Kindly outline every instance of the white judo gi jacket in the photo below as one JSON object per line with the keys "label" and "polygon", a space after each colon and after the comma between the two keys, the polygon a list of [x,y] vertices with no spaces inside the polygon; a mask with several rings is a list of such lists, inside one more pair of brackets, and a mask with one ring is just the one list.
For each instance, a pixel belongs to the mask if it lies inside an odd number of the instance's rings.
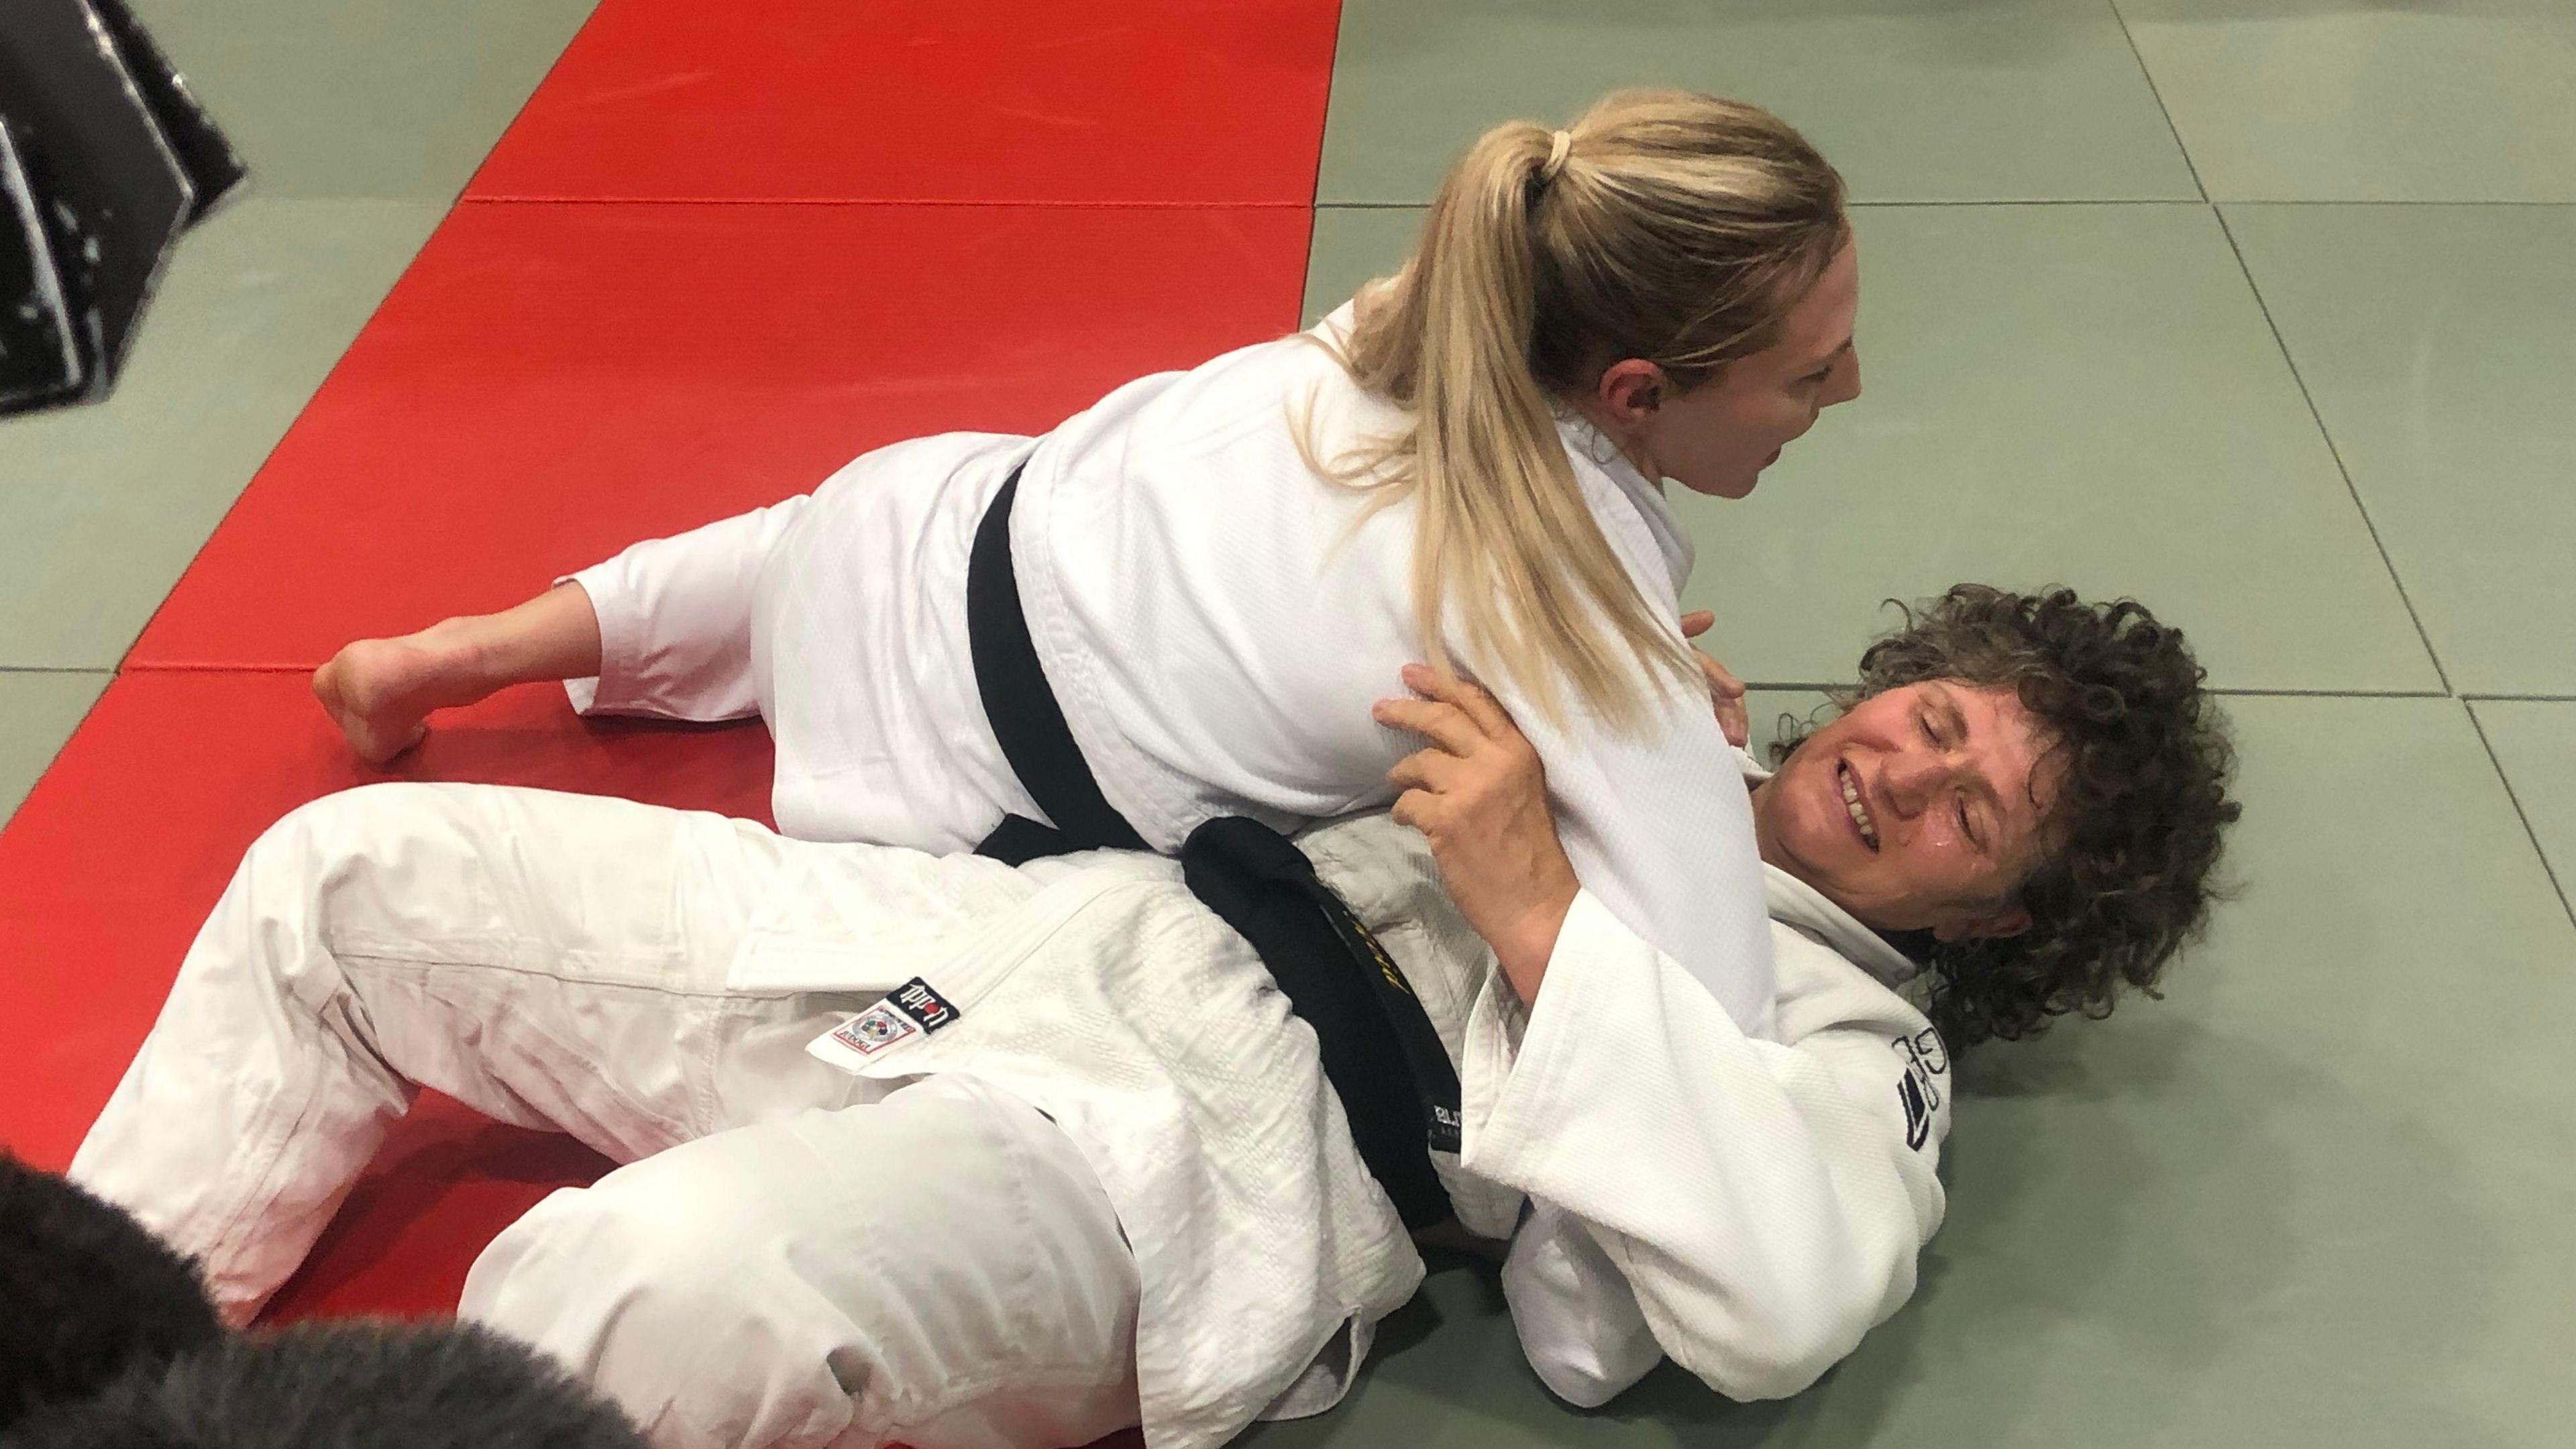
{"label": "white judo gi jacket", "polygon": [[[1300,420],[1327,461],[1404,427],[1404,413],[1361,389],[1315,339],[1288,337],[1125,385],[1040,439],[954,433],[898,444],[858,458],[810,495],[634,549],[574,576],[590,595],[602,629],[602,677],[570,684],[576,708],[706,720],[760,714],[776,738],[774,816],[784,835],[953,851],[971,850],[1008,812],[1044,819],[1002,758],[976,691],[963,607],[971,539],[986,507],[1015,466],[1024,470],[1011,522],[1012,555],[1033,643],[1071,729],[1105,796],[1154,848],[1169,852],[1208,818],[1246,814],[1284,830],[1390,803],[1386,772],[1420,740],[1372,721],[1371,703],[1401,690],[1400,668],[1427,655],[1411,605],[1414,531],[1409,503],[1362,518],[1365,497],[1315,475],[1297,446]],[[1667,689],[1633,737],[1576,717],[1561,728],[1501,681],[1486,679],[1543,759],[1566,852],[1603,907],[1664,948],[1753,1034],[1769,1035],[1774,994],[1749,805],[1697,680]],[[1586,422],[1569,416],[1559,425],[1583,499],[1653,615],[1675,632],[1693,547],[1662,493]],[[1316,330],[1326,337],[1349,325],[1348,307]]]}
{"label": "white judo gi jacket", "polygon": [[[1917,1251],[1940,1223],[1945,1198],[1935,1170],[1949,1120],[1947,1062],[1930,1023],[1894,989],[1913,967],[1882,940],[1790,876],[1766,871],[1771,929],[1780,964],[1777,1042],[1751,1038],[1678,968],[1584,891],[1566,921],[1534,1009],[1525,1010],[1443,890],[1421,838],[1378,814],[1312,829],[1300,844],[1406,970],[1461,1070],[1465,1150],[1438,1163],[1466,1228],[1511,1242],[1503,1283],[1528,1358],[1551,1389],[1577,1404],[1600,1404],[1669,1356],[1725,1395],[1772,1398],[1802,1390],[1911,1295]],[[1340,1400],[1379,1320],[1411,1297],[1425,1270],[1391,1205],[1360,1163],[1311,1042],[1249,947],[1181,888],[1173,860],[1098,852],[1028,866],[1018,901],[983,900],[985,925],[961,934],[956,911],[921,912],[910,894],[939,885],[927,868],[879,898],[788,891],[733,970],[739,990],[887,989],[918,975],[958,1010],[954,1023],[861,1057],[825,1038],[816,1053],[879,1079],[962,1072],[1010,1092],[1054,1118],[1096,1171],[1133,1250],[1142,1287],[1136,1346],[1143,1429],[1154,1449],[1219,1445],[1255,1418],[1309,1415]],[[862,967],[850,959],[853,936],[881,944]]]}

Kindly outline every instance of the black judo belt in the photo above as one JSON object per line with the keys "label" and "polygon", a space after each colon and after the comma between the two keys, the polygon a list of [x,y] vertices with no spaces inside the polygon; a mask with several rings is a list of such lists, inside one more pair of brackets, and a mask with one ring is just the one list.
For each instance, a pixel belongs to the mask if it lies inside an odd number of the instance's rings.
{"label": "black judo belt", "polygon": [[[1195,828],[1180,850],[1186,884],[1197,897],[1251,944],[1296,1014],[1314,1030],[1325,1077],[1342,1103],[1358,1153],[1410,1229],[1449,1218],[1453,1210],[1428,1153],[1461,1148],[1460,1083],[1434,1027],[1400,968],[1288,837],[1249,817],[1223,817]],[[1070,731],[1032,643],[1011,560],[1008,519],[1021,473],[1015,468],[979,524],[970,556],[967,591],[970,647],[979,694],[1006,761],[1053,826],[1011,815],[981,843],[977,853],[1012,863],[1092,848],[1146,849],[1143,838],[1106,799]]]}

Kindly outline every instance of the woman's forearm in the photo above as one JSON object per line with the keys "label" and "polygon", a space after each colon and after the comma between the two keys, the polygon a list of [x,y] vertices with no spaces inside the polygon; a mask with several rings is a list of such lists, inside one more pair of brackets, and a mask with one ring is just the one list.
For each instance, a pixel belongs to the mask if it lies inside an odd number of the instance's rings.
{"label": "woman's forearm", "polygon": [[1524,1004],[1534,1004],[1561,931],[1575,899],[1576,891],[1569,873],[1564,891],[1531,902],[1511,925],[1486,938],[1508,983]]}

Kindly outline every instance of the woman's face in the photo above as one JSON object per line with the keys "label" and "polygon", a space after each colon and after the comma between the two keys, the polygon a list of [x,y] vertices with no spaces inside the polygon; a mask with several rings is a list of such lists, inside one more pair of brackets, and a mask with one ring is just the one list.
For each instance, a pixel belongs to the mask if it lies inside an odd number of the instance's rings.
{"label": "woman's face", "polygon": [[1778,340],[1768,349],[1728,363],[1715,378],[1688,392],[1673,395],[1654,364],[1632,359],[1606,370],[1601,385],[1606,403],[1615,390],[1626,393],[1609,426],[1648,477],[1668,477],[1697,493],[1732,499],[1746,496],[1786,445],[1809,430],[1823,409],[1857,398],[1862,389],[1854,333],[1858,303],[1857,254],[1847,241],[1805,296],[1790,309]]}
{"label": "woman's face", "polygon": [[2013,897],[2044,851],[2044,825],[2057,780],[2039,727],[2012,689],[1931,680],[1872,696],[1811,736],[1752,797],[1761,858],[1807,883],[1865,924],[1883,930],[1933,930],[1940,939],[2016,934],[2030,921]]}

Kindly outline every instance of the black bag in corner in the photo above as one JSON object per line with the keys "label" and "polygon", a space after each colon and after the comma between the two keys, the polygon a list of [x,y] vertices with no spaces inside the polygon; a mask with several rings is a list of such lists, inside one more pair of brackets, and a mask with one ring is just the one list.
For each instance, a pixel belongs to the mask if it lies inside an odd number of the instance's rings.
{"label": "black bag in corner", "polygon": [[0,235],[0,415],[94,400],[107,395],[172,243],[243,178],[246,169],[120,0],[0,0]]}

